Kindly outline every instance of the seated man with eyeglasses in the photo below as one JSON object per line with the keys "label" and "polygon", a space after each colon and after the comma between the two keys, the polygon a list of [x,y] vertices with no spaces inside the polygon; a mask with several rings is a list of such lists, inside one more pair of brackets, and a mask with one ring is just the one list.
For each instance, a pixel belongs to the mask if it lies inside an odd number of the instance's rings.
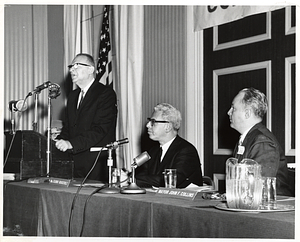
{"label": "seated man with eyeglasses", "polygon": [[148,118],[147,128],[150,139],[158,141],[157,145],[151,148],[148,152],[151,158],[151,159],[136,169],[136,182],[139,187],[165,187],[163,170],[169,168],[176,169],[177,177],[177,188],[184,188],[192,183],[199,186],[203,185],[201,165],[198,153],[195,147],[177,134],[181,124],[181,113],[171,105],[166,103],[162,103],[154,107],[154,111],[151,118]]}

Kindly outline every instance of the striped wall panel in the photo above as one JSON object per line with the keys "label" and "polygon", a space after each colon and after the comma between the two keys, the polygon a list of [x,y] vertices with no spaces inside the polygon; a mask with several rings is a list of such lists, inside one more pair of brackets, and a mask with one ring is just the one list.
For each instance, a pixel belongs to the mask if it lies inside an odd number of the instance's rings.
{"label": "striped wall panel", "polygon": [[[8,108],[9,101],[24,99],[30,91],[31,91],[37,86],[47,81],[48,75],[48,64],[47,25],[47,9],[46,5],[5,5],[4,18],[4,90],[4,118],[5,124],[4,126],[5,132],[11,128],[11,119],[15,120],[17,130],[33,130],[32,124],[35,119],[34,112],[34,96],[29,97],[27,100],[28,109],[23,112],[16,112],[11,114]],[[46,89],[38,95],[38,106],[37,113],[38,131],[43,133],[47,130],[48,94]]]}
{"label": "striped wall panel", "polygon": [[[186,8],[182,6],[145,6],[145,22],[144,35],[145,39],[144,52],[144,59],[143,114],[144,120],[151,115],[154,106],[158,103],[163,102],[167,102],[173,105],[181,111],[184,123],[186,121],[184,116],[186,105],[186,86],[185,81],[186,46]],[[185,128],[183,123],[181,127],[180,134],[181,136],[185,136]]]}

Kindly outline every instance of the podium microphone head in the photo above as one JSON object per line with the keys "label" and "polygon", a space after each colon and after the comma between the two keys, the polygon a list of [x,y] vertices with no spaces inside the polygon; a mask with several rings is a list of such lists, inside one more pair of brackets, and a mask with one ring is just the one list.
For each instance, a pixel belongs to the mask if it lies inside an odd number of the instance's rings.
{"label": "podium microphone head", "polygon": [[55,83],[51,83],[48,88],[49,93],[49,97],[52,99],[54,99],[58,97],[61,93],[61,90],[59,85]]}

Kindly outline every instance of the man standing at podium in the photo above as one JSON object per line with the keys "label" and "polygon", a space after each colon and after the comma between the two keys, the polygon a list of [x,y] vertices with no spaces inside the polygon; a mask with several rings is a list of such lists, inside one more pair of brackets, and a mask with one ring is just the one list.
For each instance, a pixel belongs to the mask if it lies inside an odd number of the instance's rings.
{"label": "man standing at podium", "polygon": [[[113,89],[102,84],[95,80],[95,63],[92,56],[85,54],[78,54],[68,67],[71,75],[72,80],[79,88],[71,92],[68,97],[65,119],[61,133],[57,138],[56,147],[63,152],[67,151],[72,153],[74,162],[74,178],[82,178],[86,176],[92,167],[99,152],[90,152],[90,147],[104,147],[108,144],[115,141],[116,124],[117,114],[117,106],[116,95]],[[108,181],[107,157],[108,155],[106,151],[103,151],[98,160],[96,165],[90,174],[88,178],[95,180]]]}

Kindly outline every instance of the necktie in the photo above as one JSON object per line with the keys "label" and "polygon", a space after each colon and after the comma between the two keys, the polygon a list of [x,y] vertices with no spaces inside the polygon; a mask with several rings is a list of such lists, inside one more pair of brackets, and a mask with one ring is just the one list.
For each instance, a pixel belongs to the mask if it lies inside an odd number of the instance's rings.
{"label": "necktie", "polygon": [[84,92],[85,91],[81,90],[78,100],[81,100],[78,102],[77,109],[79,109],[82,103],[84,96]]}
{"label": "necktie", "polygon": [[238,144],[239,146],[242,145],[242,136],[240,136]]}
{"label": "necktie", "polygon": [[159,162],[163,161],[162,160],[161,158],[162,156],[162,147],[160,147],[159,152],[158,159],[159,157]]}

